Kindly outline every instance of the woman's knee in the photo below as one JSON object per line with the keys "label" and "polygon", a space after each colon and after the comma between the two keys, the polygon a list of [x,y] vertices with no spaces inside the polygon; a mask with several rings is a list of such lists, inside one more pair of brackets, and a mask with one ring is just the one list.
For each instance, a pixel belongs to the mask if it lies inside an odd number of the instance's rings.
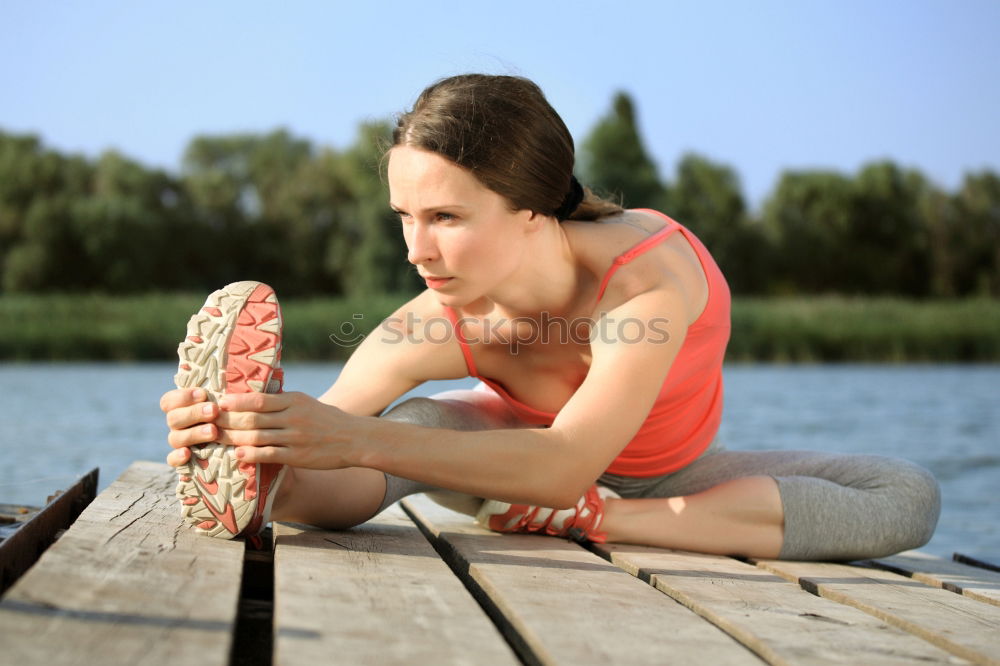
{"label": "woman's knee", "polygon": [[816,475],[825,483],[815,484],[808,476],[794,475],[779,479],[786,516],[786,548],[781,557],[795,559],[823,559],[846,560],[880,557],[923,546],[932,538],[940,512],[940,489],[934,477],[923,467],[904,460],[877,456],[853,456],[840,460],[831,458],[824,463],[824,475]]}
{"label": "woman's knee", "polygon": [[906,460],[891,458],[879,458],[877,465],[880,484],[877,491],[882,499],[881,505],[883,513],[881,519],[886,523],[888,532],[894,536],[894,543],[886,545],[888,550],[895,552],[922,547],[931,539],[937,524],[941,507],[941,496],[939,484],[930,472],[921,466]]}
{"label": "woman's knee", "polygon": [[417,425],[438,426],[443,419],[440,406],[437,402],[429,398],[415,397],[401,402],[384,412],[380,418],[398,422],[409,423]]}
{"label": "woman's knee", "polygon": [[930,472],[921,466],[907,461],[899,461],[900,465],[896,482],[900,502],[909,507],[908,515],[911,528],[910,533],[910,543],[904,545],[908,549],[917,548],[926,544],[932,537],[939,518],[941,507],[941,494],[939,484]]}
{"label": "woman's knee", "polygon": [[421,397],[414,397],[399,403],[380,416],[389,420],[423,426],[459,430],[481,430],[505,427],[510,427],[504,419],[479,405],[472,402],[450,398],[441,399]]}

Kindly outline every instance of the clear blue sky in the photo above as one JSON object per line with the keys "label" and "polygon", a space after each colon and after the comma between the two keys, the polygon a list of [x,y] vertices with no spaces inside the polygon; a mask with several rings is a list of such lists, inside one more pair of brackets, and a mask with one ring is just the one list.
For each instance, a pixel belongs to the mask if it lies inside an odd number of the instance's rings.
{"label": "clear blue sky", "polygon": [[664,177],[671,180],[679,156],[691,149],[737,169],[750,204],[759,204],[784,168],[832,168],[851,173],[867,161],[886,157],[919,169],[945,188],[954,189],[966,171],[1000,166],[1000,0],[689,1],[607,2],[549,0],[490,2],[236,1],[180,2],[2,0],[0,4],[0,130],[37,133],[52,147],[94,156],[111,147],[145,163],[177,170],[186,142],[197,133],[262,132],[281,126],[318,144],[344,147],[352,141],[359,120],[387,117],[409,105],[424,86],[440,76],[469,71],[522,74],[538,81],[579,142],[608,107],[615,90],[626,90],[635,97],[644,138]]}

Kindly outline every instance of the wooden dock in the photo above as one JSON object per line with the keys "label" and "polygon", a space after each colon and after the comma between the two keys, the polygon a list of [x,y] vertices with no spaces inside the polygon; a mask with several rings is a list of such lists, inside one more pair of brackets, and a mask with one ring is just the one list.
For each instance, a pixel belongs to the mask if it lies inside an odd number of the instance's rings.
{"label": "wooden dock", "polygon": [[271,548],[255,553],[242,542],[201,538],[182,525],[173,491],[176,476],[167,465],[137,462],[99,496],[0,601],[0,663],[19,666],[69,664],[313,665],[318,664],[831,664],[1000,663],[1000,570],[936,558],[914,552],[868,563],[836,564],[742,560],[631,546],[585,547],[557,538],[490,533],[421,496],[407,500],[363,526],[342,532],[276,524]]}

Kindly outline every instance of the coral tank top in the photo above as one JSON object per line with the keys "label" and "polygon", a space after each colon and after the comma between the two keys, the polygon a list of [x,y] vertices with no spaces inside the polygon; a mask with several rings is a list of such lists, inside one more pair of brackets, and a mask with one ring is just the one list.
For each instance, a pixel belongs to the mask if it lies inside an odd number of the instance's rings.
{"label": "coral tank top", "polygon": [[[612,276],[619,268],[676,233],[681,233],[694,249],[706,276],[709,293],[703,313],[688,328],[686,338],[673,363],[655,402],[638,432],[625,446],[606,471],[613,474],[637,477],[658,476],[679,470],[697,458],[712,442],[720,426],[723,403],[722,364],[730,333],[730,292],[724,276],[706,248],[691,231],[658,211],[649,211],[663,217],[667,225],[616,258],[604,276],[598,294],[599,303]],[[445,311],[453,326],[470,375],[479,379],[502,398],[522,421],[535,425],[551,426],[557,414],[536,409],[513,398],[500,383],[478,374],[469,346],[460,329],[454,309],[445,306]]]}

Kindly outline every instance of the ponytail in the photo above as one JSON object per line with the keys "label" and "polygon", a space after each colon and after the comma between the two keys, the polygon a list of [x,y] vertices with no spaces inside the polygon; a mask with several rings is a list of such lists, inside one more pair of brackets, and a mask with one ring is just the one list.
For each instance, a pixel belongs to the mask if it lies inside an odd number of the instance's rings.
{"label": "ponytail", "polygon": [[593,192],[590,188],[584,187],[584,198],[576,209],[567,219],[571,220],[586,221],[600,221],[604,218],[620,214],[624,212],[623,207],[618,204],[600,197]]}

